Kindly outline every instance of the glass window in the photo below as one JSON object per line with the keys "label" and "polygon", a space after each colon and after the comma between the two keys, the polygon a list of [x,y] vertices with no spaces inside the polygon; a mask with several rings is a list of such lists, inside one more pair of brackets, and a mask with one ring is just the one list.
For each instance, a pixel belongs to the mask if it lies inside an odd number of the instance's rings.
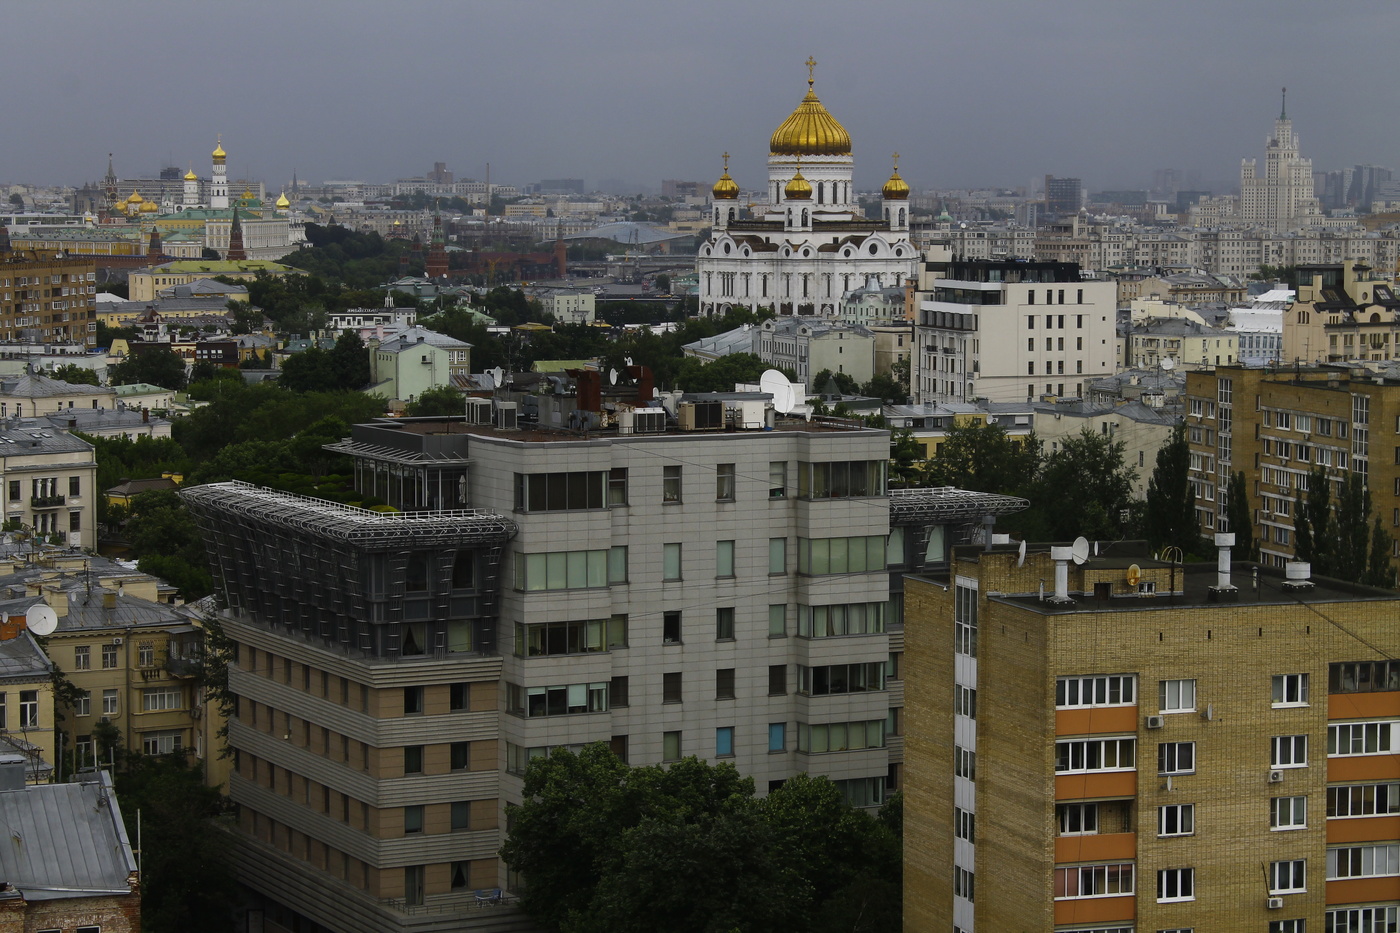
{"label": "glass window", "polygon": [[1307,673],[1297,674],[1276,675],[1272,676],[1272,702],[1275,707],[1284,706],[1302,706],[1308,704],[1308,677]]}
{"label": "glass window", "polygon": [[1194,869],[1190,868],[1171,869],[1159,870],[1157,874],[1157,901],[1162,902],[1194,900]]}
{"label": "glass window", "polygon": [[1294,735],[1292,736],[1274,736],[1271,740],[1271,766],[1276,769],[1281,768],[1306,767],[1307,763],[1307,735]]}
{"label": "glass window", "polygon": [[[1270,800],[1270,825],[1272,829],[1288,830],[1306,828],[1306,796],[1276,797]],[[1331,792],[1334,788],[1329,788],[1329,804],[1331,799]]]}
{"label": "glass window", "polygon": [[733,640],[735,636],[735,610],[731,607],[716,608],[716,640]]}
{"label": "glass window", "polygon": [[610,470],[608,484],[608,506],[623,506],[628,504],[628,473],[626,468],[614,468]]}
{"label": "glass window", "polygon": [[736,476],[735,471],[735,464],[730,463],[726,464],[718,464],[716,468],[716,499],[720,501],[733,501],[735,497]]}
{"label": "glass window", "polygon": [[1171,774],[1185,774],[1194,773],[1194,742],[1170,742],[1158,744],[1158,773],[1166,775]]}
{"label": "glass window", "polygon": [[786,604],[770,604],[769,608],[769,637],[786,637]]}
{"label": "glass window", "polygon": [[424,748],[420,745],[413,746],[405,746],[403,750],[404,761],[404,765],[403,769],[405,774],[415,774],[422,773],[423,769],[423,758]]}
{"label": "glass window", "polygon": [[424,826],[424,806],[420,805],[404,806],[403,816],[404,820],[404,834],[422,833]]}
{"label": "glass window", "polygon": [[450,825],[452,831],[465,831],[470,829],[470,811],[471,807],[469,801],[453,801],[450,808]]}
{"label": "glass window", "polygon": [[669,503],[680,503],[682,488],[681,483],[682,475],[680,465],[663,466],[663,501]]}
{"label": "glass window", "polygon": [[769,465],[769,498],[785,498],[787,489],[787,461],[772,461]]}
{"label": "glass window", "polygon": [[91,667],[90,646],[84,645],[74,647],[74,670],[89,670]]}
{"label": "glass window", "polygon": [[1337,880],[1372,877],[1392,877],[1400,874],[1400,844],[1379,844],[1336,847],[1327,849],[1327,880]]}
{"label": "glass window", "polygon": [[663,760],[668,761],[672,761],[679,760],[681,756],[681,732],[677,731],[663,732]]}
{"label": "glass window", "polygon": [[716,576],[723,578],[734,577],[735,542],[731,540],[716,541]]}
{"label": "glass window", "polygon": [[720,727],[716,729],[716,757],[729,757],[734,755],[734,731],[733,727]]}
{"label": "glass window", "polygon": [[682,545],[679,543],[663,544],[663,581],[681,581],[681,552]]}
{"label": "glass window", "polygon": [[[516,510],[530,512],[541,512],[605,508],[605,490],[611,483],[610,473],[605,471],[581,471],[537,474],[516,474]],[[625,505],[625,471],[623,471],[622,493]]]}
{"label": "glass window", "polygon": [[456,771],[470,769],[470,742],[455,742],[450,744],[450,769]]}
{"label": "glass window", "polygon": [[115,715],[119,713],[118,694],[118,689],[104,689],[102,700],[102,711],[104,715]]}
{"label": "glass window", "polygon": [[770,538],[769,545],[769,575],[778,575],[786,573],[786,544],[787,540],[784,536],[777,538]]}
{"label": "glass window", "polygon": [[786,750],[786,722],[770,723],[769,728],[769,752],[782,752]]}
{"label": "glass window", "polygon": [[735,669],[720,669],[716,671],[716,700],[730,700],[735,699]]}
{"label": "glass window", "polygon": [[1056,678],[1056,708],[1073,708],[1134,705],[1136,701],[1136,675],[1130,674],[1098,675]]}
{"label": "glass window", "polygon": [[683,698],[682,683],[682,672],[665,672],[663,676],[663,703],[681,703]]}
{"label": "glass window", "polygon": [[1196,680],[1192,679],[1185,680],[1164,680],[1159,683],[1159,710],[1163,713],[1195,711]]}
{"label": "glass window", "polygon": [[1194,833],[1194,804],[1177,804],[1158,807],[1158,836],[1171,836],[1190,835]]}

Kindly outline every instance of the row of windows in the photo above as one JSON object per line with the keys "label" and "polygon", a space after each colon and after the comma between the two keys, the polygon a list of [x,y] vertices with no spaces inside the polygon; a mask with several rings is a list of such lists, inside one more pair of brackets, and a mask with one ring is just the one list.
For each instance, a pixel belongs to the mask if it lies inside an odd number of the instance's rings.
{"label": "row of windows", "polygon": [[[1057,772],[1067,773],[1093,771],[1134,770],[1136,739],[1127,737],[1060,740],[1056,742]],[[1398,722],[1337,723],[1328,727],[1328,757],[1343,757],[1390,754],[1394,747],[1393,738]],[[1271,767],[1278,769],[1306,767],[1308,762],[1308,735],[1303,735],[1271,736]],[[1165,742],[1158,744],[1158,772],[1163,775],[1195,773],[1195,742]],[[975,691],[955,686],[955,713],[975,716]]]}
{"label": "row of windows", "polygon": [[[1056,708],[1077,708],[1134,705],[1137,701],[1135,686],[1137,677],[1133,674],[1059,676],[1056,683]],[[1400,690],[1400,661],[1340,662],[1329,665],[1329,694]],[[1301,673],[1271,676],[1271,702],[1274,707],[1303,706],[1309,703],[1309,674]],[[1195,709],[1196,683],[1194,679],[1159,681],[1159,703],[1161,712],[1191,711]]]}

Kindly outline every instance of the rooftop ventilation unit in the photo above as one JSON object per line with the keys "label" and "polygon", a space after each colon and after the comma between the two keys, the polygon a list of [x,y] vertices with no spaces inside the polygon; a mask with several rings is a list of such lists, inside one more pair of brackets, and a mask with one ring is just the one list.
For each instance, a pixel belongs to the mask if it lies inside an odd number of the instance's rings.
{"label": "rooftop ventilation unit", "polygon": [[517,430],[517,404],[513,402],[495,402],[493,422],[494,427],[500,430]]}
{"label": "rooftop ventilation unit", "polygon": [[467,398],[465,410],[467,423],[474,424],[490,424],[492,419],[492,403],[490,399],[478,398]]}
{"label": "rooftop ventilation unit", "polygon": [[682,403],[678,409],[678,420],[681,431],[716,431],[725,429],[725,415],[723,402],[716,400]]}
{"label": "rooftop ventilation unit", "polygon": [[633,411],[633,429],[636,434],[651,434],[664,433],[667,425],[667,415],[664,409],[659,408],[638,409]]}

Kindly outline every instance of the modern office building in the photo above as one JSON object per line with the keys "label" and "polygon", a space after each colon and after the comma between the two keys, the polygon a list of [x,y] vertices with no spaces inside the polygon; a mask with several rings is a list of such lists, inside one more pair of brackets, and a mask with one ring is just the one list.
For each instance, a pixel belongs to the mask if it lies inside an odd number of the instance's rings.
{"label": "modern office building", "polygon": [[1080,564],[1069,547],[957,549],[947,575],[923,574],[906,579],[905,929],[912,931],[1044,931],[1048,933],[1252,930],[1286,933],[1396,930],[1400,917],[1400,676],[1396,592],[1307,578],[1306,564],[1279,571],[1232,562],[1226,549],[1216,567],[1155,562],[1145,547],[1118,544],[1100,548]]}
{"label": "modern office building", "polygon": [[[359,426],[335,449],[355,457],[357,485],[404,511],[372,512],[233,483],[183,491],[206,536],[218,587],[228,597],[223,629],[236,645],[229,681],[238,705],[228,733],[237,766],[228,788],[239,808],[240,878],[261,898],[270,921],[314,931],[426,930],[458,911],[473,924],[507,923],[510,911],[475,911],[475,891],[515,885],[498,858],[507,804],[521,800],[521,776],[529,760],[553,749],[603,741],[632,764],[656,764],[690,756],[733,763],[762,793],[799,771],[830,776],[856,806],[877,806],[900,779],[902,599],[898,571],[944,565],[947,548],[987,515],[1024,508],[1024,500],[947,490],[886,490],[889,434],[844,421],[783,419],[757,394],[666,398],[674,411],[646,405],[646,386],[607,387],[584,375],[575,398],[550,394],[494,401],[462,419],[387,419]],[[564,401],[580,406],[556,419],[588,430],[546,429]],[[626,389],[637,407],[598,403]]]}
{"label": "modern office building", "polygon": [[1056,177],[1052,175],[1046,175],[1044,181],[1044,198],[1047,212],[1053,215],[1075,214],[1084,206],[1083,184],[1081,179],[1076,177]]}
{"label": "modern office building", "polygon": [[1015,402],[1047,396],[1081,397],[1088,382],[1113,374],[1117,361],[1116,287],[1113,282],[1084,279],[1075,263],[952,259],[930,255],[923,264],[918,285],[911,386],[916,403],[968,402],[980,398],[995,402]]}

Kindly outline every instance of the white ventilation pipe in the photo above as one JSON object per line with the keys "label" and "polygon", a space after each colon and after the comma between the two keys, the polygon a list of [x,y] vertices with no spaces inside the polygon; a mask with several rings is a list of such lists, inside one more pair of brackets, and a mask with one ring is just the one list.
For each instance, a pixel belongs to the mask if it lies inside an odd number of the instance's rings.
{"label": "white ventilation pipe", "polygon": [[1231,550],[1235,544],[1235,533],[1218,533],[1213,536],[1218,551],[1217,566],[1217,587],[1224,589],[1231,588]]}
{"label": "white ventilation pipe", "polygon": [[1055,562],[1055,573],[1054,582],[1055,588],[1054,597],[1055,601],[1063,601],[1068,599],[1068,565],[1073,559],[1073,547],[1051,547],[1051,557]]}

